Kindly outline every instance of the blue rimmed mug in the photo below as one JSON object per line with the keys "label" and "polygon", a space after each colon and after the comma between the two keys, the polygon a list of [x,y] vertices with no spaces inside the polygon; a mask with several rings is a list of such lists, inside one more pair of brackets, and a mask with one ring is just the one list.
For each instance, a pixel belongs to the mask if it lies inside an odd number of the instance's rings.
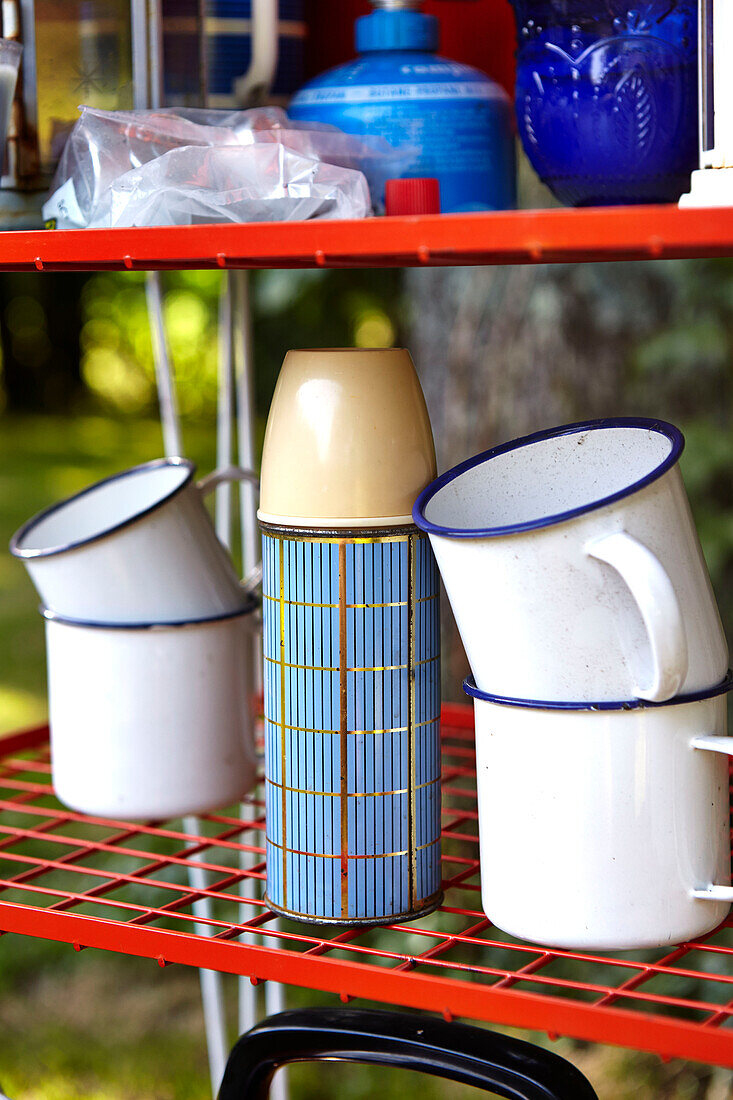
{"label": "blue rimmed mug", "polygon": [[11,553],[23,561],[45,607],[66,618],[112,624],[182,622],[236,613],[248,607],[250,590],[259,579],[259,570],[242,585],[229,554],[218,538],[203,499],[223,482],[239,479],[257,483],[256,474],[238,467],[219,469],[196,483],[194,463],[180,457],[154,460],[112,475],[34,516],[15,533],[10,544]]}
{"label": "blue rimmed mug", "polygon": [[251,677],[251,650],[258,601],[249,596],[243,609],[226,615],[188,622],[113,625],[65,619],[45,608],[52,769],[55,792],[62,802],[81,813],[120,819],[168,818],[212,810],[240,800],[254,785],[257,766],[252,733],[254,705]]}
{"label": "blue rimmed mug", "polygon": [[727,695],[733,686],[731,673],[716,687],[657,704],[637,700],[553,703],[498,697],[478,690],[472,680],[464,681],[465,692],[474,699],[482,898],[484,911],[496,926],[519,938],[563,949],[607,951],[663,947],[687,942],[713,930],[727,917],[732,900],[730,847],[729,757],[733,756],[733,737],[727,736]]}
{"label": "blue rimmed mug", "polygon": [[622,417],[563,426],[512,441],[466,461],[439,477],[419,495],[413,513],[416,524],[428,533],[478,688],[498,695],[548,701],[642,699],[664,702],[679,693],[708,689],[723,679],[729,662],[726,641],[678,465],[685,441],[679,429],[662,421]]}

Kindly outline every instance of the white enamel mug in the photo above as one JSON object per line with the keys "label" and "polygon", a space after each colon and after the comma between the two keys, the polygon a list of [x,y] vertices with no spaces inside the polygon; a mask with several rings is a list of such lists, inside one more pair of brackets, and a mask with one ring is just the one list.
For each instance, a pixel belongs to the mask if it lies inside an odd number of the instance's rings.
{"label": "white enamel mug", "polygon": [[641,419],[615,419],[569,425],[516,440],[468,460],[435,480],[418,498],[412,514],[417,525],[428,532],[476,683],[484,691],[533,701],[642,699],[660,701],[712,687],[724,678],[728,664],[727,644],[677,462],[685,442],[679,430],[665,422]]}
{"label": "white enamel mug", "polygon": [[187,624],[109,627],[65,621],[45,610],[53,784],[59,800],[85,814],[123,819],[168,818],[203,812],[235,802],[252,788],[255,778],[255,754],[252,740],[253,708],[250,685],[252,613],[256,603],[251,599],[245,610],[226,617]]}
{"label": "white enamel mug", "polygon": [[39,513],[15,533],[10,544],[11,552],[23,561],[45,607],[66,618],[112,624],[175,622],[211,618],[247,608],[248,592],[238,578],[229,554],[217,537],[203,498],[226,480],[257,480],[253,473],[234,467],[218,470],[196,484],[194,464],[182,458],[167,458],[146,463],[98,482],[74,496]]}
{"label": "white enamel mug", "polygon": [[542,709],[497,700],[464,682],[475,708],[482,903],[494,925],[519,938],[559,948],[607,951],[657,947],[685,942],[712,930],[726,918],[733,898],[730,875],[731,861],[728,757],[733,754],[733,739],[726,734],[726,694],[733,685],[731,675],[717,688],[663,705],[631,703],[619,709]]}

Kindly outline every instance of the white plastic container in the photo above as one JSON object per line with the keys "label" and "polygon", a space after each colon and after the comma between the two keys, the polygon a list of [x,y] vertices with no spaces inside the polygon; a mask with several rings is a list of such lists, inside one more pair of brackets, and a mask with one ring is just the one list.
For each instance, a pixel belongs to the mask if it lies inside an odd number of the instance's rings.
{"label": "white plastic container", "polygon": [[74,810],[91,815],[121,819],[164,818],[203,812],[238,801],[254,785],[255,769],[248,670],[251,662],[251,625],[254,600],[245,610],[222,619],[184,624],[135,627],[103,627],[66,622],[46,612],[46,628],[53,784],[59,799]]}
{"label": "white plastic container", "polygon": [[627,704],[623,709],[543,709],[497,703],[468,682],[464,685],[475,706],[482,901],[486,914],[496,926],[519,938],[559,948],[607,951],[657,947],[686,942],[715,928],[727,915],[731,905],[728,756],[733,754],[733,739],[726,734],[726,694],[733,684],[730,677],[715,690],[662,705]]}
{"label": "white plastic container", "polygon": [[690,192],[681,196],[679,203],[681,207],[723,207],[733,205],[733,70],[729,61],[730,45],[733,34],[733,7],[729,0],[700,0],[699,9],[700,168],[692,173]]}
{"label": "white plastic container", "polygon": [[640,419],[614,419],[565,426],[519,439],[472,458],[439,477],[418,497],[413,513],[416,524],[428,532],[476,682],[484,692],[536,702],[645,699],[659,701],[713,687],[723,679],[729,662],[726,641],[678,465],[684,439],[678,429],[664,422]]}

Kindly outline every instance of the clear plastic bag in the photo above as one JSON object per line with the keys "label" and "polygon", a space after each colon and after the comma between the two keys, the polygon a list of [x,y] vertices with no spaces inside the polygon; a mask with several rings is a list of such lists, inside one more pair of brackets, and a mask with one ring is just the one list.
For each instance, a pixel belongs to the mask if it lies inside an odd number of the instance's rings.
{"label": "clear plastic bag", "polygon": [[43,208],[44,220],[58,228],[188,224],[217,221],[299,220],[307,218],[361,218],[372,212],[369,191],[363,172],[397,176],[408,151],[395,149],[380,139],[357,138],[325,125],[293,122],[279,107],[234,112],[186,109],[112,113],[84,107],[62,154],[50,197]]}
{"label": "clear plastic bag", "polygon": [[371,203],[365,178],[361,173],[302,157],[283,146],[272,144],[257,144],[249,146],[200,147],[186,146],[171,151],[137,169],[125,173],[104,190],[88,223],[91,228],[122,226],[198,224],[202,223],[304,220],[312,218],[361,218],[371,214]]}

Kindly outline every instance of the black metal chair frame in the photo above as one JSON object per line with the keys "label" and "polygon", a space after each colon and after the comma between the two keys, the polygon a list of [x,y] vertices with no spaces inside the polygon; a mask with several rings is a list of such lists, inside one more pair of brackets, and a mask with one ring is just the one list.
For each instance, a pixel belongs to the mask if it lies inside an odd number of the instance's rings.
{"label": "black metal chair frame", "polygon": [[596,1092],[578,1069],[558,1055],[537,1046],[484,1029],[439,1020],[432,1017],[393,1012],[316,1008],[284,1012],[265,1020],[243,1035],[232,1049],[217,1100],[266,1100],[276,1070],[292,1062],[334,1060],[410,1069],[470,1085],[510,1100],[598,1100]]}

